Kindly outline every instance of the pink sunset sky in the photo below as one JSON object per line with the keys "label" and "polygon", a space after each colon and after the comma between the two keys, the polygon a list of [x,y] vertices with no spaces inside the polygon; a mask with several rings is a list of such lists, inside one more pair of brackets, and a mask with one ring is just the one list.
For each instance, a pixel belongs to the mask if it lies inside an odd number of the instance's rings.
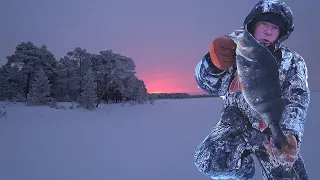
{"label": "pink sunset sky", "polygon": [[[194,76],[194,72],[196,65],[208,50],[212,40],[216,37],[224,35],[242,26],[243,20],[257,1],[253,0],[241,1],[210,1],[178,0],[174,1],[168,0],[159,1],[141,0],[134,1],[126,0],[88,0],[80,1],[74,0],[64,1],[60,0],[52,1],[33,0],[27,1],[10,0],[4,2],[0,8],[2,25],[0,29],[0,61],[3,65],[7,56],[12,55],[17,45],[23,41],[30,41],[38,46],[45,44],[58,60],[78,46],[92,53],[98,53],[103,50],[111,49],[115,52],[131,58],[135,61],[136,65],[137,76],[144,81],[149,92],[184,92],[192,94],[206,93],[198,88]],[[312,90],[320,90],[320,84],[318,79],[320,62],[317,53],[320,41],[319,36],[312,36],[320,32],[320,28],[317,22],[319,1],[312,0],[308,1],[285,1],[292,10],[295,16],[295,31],[285,43],[290,49],[299,53],[307,62],[309,77],[309,85]]]}

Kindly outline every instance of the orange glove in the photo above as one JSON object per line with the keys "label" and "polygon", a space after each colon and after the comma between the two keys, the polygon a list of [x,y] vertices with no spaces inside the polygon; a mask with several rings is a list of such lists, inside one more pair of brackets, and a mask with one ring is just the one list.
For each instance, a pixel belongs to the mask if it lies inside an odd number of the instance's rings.
{"label": "orange glove", "polygon": [[266,149],[268,154],[273,158],[283,163],[293,163],[296,161],[298,149],[297,149],[298,147],[297,140],[295,136],[291,134],[286,135],[286,136],[289,143],[292,147],[287,149],[283,152],[282,152],[276,147],[271,143],[269,139],[267,139],[264,141],[264,145]]}
{"label": "orange glove", "polygon": [[217,37],[212,43],[210,47],[210,57],[213,64],[221,70],[223,70],[227,69],[233,65],[235,61],[236,57],[236,45],[232,39],[225,37]]}

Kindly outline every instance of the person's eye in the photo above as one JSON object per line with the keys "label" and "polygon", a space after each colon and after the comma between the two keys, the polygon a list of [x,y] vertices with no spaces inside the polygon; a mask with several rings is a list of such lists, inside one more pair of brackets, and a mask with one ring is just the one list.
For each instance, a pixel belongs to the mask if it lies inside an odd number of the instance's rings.
{"label": "person's eye", "polygon": [[277,26],[273,26],[273,29],[276,31],[280,31],[279,27]]}
{"label": "person's eye", "polygon": [[279,27],[273,24],[270,24],[273,29],[278,29],[279,31]]}

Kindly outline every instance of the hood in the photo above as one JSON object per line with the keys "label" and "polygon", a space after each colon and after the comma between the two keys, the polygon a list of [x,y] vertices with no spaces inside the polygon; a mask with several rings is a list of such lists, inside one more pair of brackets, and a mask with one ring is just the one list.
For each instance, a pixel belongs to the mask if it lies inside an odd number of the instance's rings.
{"label": "hood", "polygon": [[244,21],[244,27],[247,31],[248,30],[248,26],[253,19],[258,15],[268,12],[276,13],[283,17],[286,22],[286,31],[278,40],[274,45],[276,49],[278,49],[284,40],[288,39],[288,38],[293,31],[294,30],[294,26],[293,15],[291,10],[283,1],[279,0],[259,0],[254,6],[251,10],[249,14],[247,16]]}

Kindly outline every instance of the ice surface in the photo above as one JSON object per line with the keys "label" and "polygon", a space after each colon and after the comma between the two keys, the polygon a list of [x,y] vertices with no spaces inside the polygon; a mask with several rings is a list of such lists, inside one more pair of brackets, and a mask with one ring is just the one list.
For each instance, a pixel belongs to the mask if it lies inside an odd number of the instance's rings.
{"label": "ice surface", "polygon": [[[202,99],[166,100],[157,100],[154,105],[120,106],[120,104],[102,105],[95,111],[87,111],[82,109],[66,110],[61,110],[44,107],[28,107],[18,104],[6,107],[9,116],[0,118],[0,179],[13,180],[69,180],[73,179],[80,180],[98,180],[102,179],[125,180],[129,179],[150,180],[176,180],[180,179],[187,180],[206,180],[210,179],[199,172],[193,164],[193,154],[196,147],[211,130],[213,125],[219,120],[222,103],[222,98],[206,98]],[[320,93],[312,92],[311,97],[311,102],[308,114],[301,152],[304,158],[309,175],[309,179],[318,179],[318,163],[320,159],[319,151],[320,145],[313,140],[320,135],[320,124],[318,112],[319,111]],[[255,158],[256,172],[253,180],[261,180],[260,169]]]}

